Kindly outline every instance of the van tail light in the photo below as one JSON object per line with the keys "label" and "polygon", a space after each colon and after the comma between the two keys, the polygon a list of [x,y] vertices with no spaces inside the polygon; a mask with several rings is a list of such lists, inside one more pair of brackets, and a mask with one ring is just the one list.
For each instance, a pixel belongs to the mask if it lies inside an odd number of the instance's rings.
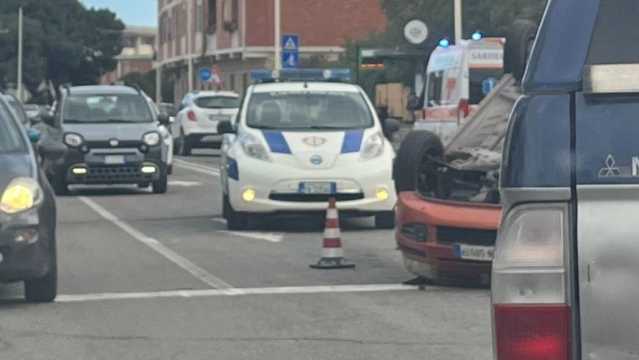
{"label": "van tail light", "polygon": [[506,216],[500,230],[493,266],[492,291],[495,349],[496,360],[569,360],[571,347],[571,331],[572,319],[567,290],[566,270],[568,265],[565,256],[568,243],[568,206],[564,204],[534,204],[515,207]]}
{"label": "van tail light", "polygon": [[187,116],[190,121],[197,121],[197,117],[194,111],[191,110],[187,112]]}
{"label": "van tail light", "polygon": [[547,359],[560,360],[569,360],[570,355],[571,313],[570,308],[566,305],[494,305],[496,349],[497,359],[502,360],[543,360]]}

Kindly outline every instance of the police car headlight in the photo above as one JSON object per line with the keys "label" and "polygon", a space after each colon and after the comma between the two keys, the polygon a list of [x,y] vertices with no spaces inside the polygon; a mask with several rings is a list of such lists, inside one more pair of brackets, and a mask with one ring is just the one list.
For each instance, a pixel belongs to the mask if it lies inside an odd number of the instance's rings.
{"label": "police car headlight", "polygon": [[239,140],[242,147],[245,153],[250,157],[257,159],[267,161],[271,161],[266,148],[261,141],[254,136],[250,134],[245,133],[240,136]]}
{"label": "police car headlight", "polygon": [[143,142],[148,146],[155,146],[159,144],[161,139],[160,134],[157,132],[148,132],[150,133],[146,133],[143,137]]}
{"label": "police car headlight", "polygon": [[361,155],[362,159],[367,160],[372,159],[378,157],[382,155],[384,151],[385,142],[383,134],[379,133],[375,133],[366,139],[362,148]]}
{"label": "police car headlight", "polygon": [[42,191],[38,183],[32,179],[28,178],[17,178],[11,182],[2,195],[0,199],[0,211],[1,211],[7,214],[15,214],[29,210],[39,205],[42,201]]}

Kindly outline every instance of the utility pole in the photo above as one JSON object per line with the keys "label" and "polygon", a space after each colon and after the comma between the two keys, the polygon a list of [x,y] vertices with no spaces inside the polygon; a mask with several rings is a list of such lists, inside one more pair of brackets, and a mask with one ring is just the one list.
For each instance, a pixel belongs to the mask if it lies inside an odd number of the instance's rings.
{"label": "utility pole", "polygon": [[463,24],[462,0],[454,0],[454,19],[455,23],[454,28],[455,26],[455,43],[457,46],[461,42],[463,34]]}
{"label": "utility pole", "polygon": [[17,85],[17,89],[18,95],[17,93],[18,100],[23,101],[23,11],[22,7],[19,8],[18,31],[18,54]]}
{"label": "utility pole", "polygon": [[193,48],[192,44],[193,34],[193,8],[194,0],[187,0],[186,4],[187,12],[187,47],[186,45],[187,53],[188,75],[188,91],[190,92],[194,90],[194,79],[193,56]]}
{"label": "utility pole", "polygon": [[274,60],[274,70],[277,71],[281,69],[281,60],[282,56],[281,43],[281,0],[274,0],[274,27],[275,25],[274,38],[275,51]]}

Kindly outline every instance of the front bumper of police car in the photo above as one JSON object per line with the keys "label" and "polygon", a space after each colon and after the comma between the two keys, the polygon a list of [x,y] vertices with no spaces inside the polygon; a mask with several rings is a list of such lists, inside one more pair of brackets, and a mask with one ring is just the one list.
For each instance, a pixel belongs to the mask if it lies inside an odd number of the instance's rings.
{"label": "front bumper of police car", "polygon": [[393,211],[397,201],[392,178],[392,165],[394,154],[391,144],[379,132],[367,131],[362,133],[360,146],[343,146],[340,154],[324,154],[313,152],[296,153],[290,150],[287,145],[277,144],[277,136],[274,144],[272,138],[262,142],[259,132],[240,138],[230,150],[225,171],[228,179],[228,192],[230,203],[235,211],[250,213],[282,213],[321,212],[326,210],[329,197],[334,196],[339,209],[347,213],[364,216]]}

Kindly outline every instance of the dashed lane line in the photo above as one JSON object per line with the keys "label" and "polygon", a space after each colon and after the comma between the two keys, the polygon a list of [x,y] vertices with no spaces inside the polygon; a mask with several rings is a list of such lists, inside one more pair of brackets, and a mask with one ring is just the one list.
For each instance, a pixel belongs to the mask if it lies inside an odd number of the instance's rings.
{"label": "dashed lane line", "polygon": [[208,167],[198,164],[178,159],[174,159],[174,163],[177,167],[207,175],[218,177],[221,175],[219,169],[212,167]]}
{"label": "dashed lane line", "polygon": [[[284,233],[257,232],[243,231],[242,232],[236,231],[221,231],[217,231],[218,233],[230,235],[232,236],[246,238],[256,240],[261,240],[269,242],[276,243],[282,242],[284,238]],[[226,220],[221,218],[213,218],[212,221],[222,224],[227,224]]]}
{"label": "dashed lane line", "polygon": [[[394,284],[373,284],[369,285],[350,285],[291,287],[240,288],[221,290],[216,289],[208,290],[184,290],[153,292],[123,293],[106,293],[71,295],[59,295],[55,302],[62,303],[93,302],[99,301],[122,300],[134,300],[168,298],[189,298],[208,297],[274,295],[292,295],[315,294],[389,292],[406,291],[417,291],[418,287],[414,286]],[[425,288],[426,292],[437,288]]]}
{"label": "dashed lane line", "polygon": [[79,197],[80,200],[105,219],[115,225],[136,240],[150,248],[209,286],[222,292],[229,291],[233,288],[230,284],[213,275],[164,245],[157,240],[146,235],[120,219],[116,216],[92,200],[86,197]]}

